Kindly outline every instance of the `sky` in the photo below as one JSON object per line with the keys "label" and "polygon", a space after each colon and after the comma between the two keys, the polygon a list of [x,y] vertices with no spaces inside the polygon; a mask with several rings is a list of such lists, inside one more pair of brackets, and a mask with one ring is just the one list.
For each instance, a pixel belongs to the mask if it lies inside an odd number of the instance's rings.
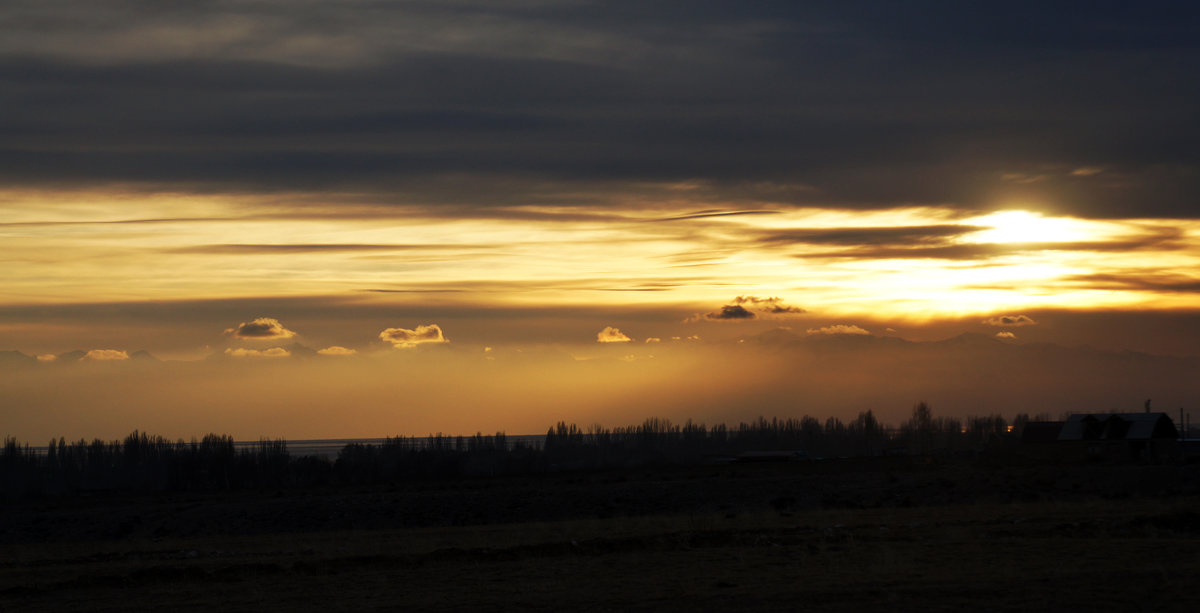
{"label": "sky", "polygon": [[[712,422],[806,413],[847,419],[868,408],[899,422],[916,401],[938,399],[942,413],[1136,409],[1151,395],[1182,407],[1200,396],[1191,359],[1200,354],[1200,85],[1200,10],[1180,2],[896,2],[260,1],[9,0],[0,16],[0,350],[27,367],[0,366],[0,431],[24,438],[118,436],[137,428],[183,437],[226,431],[240,438],[539,431],[559,420],[621,425],[655,415]],[[939,343],[965,333],[994,342],[967,359]],[[942,352],[899,361],[923,366],[897,374],[894,342]],[[1098,356],[1091,351],[1177,361],[1156,369]],[[1014,359],[1063,369],[1011,380]],[[855,360],[830,359],[821,341],[853,342]],[[1046,348],[1071,348],[1070,365],[1048,359]]]}

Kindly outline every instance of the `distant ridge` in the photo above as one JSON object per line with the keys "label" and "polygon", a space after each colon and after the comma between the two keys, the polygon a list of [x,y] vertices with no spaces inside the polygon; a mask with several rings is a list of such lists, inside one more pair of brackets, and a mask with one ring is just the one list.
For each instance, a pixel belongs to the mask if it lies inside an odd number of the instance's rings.
{"label": "distant ridge", "polygon": [[0,351],[0,365],[10,366],[35,365],[38,363],[37,359],[15,350],[10,350],[6,351]]}
{"label": "distant ridge", "polygon": [[146,350],[142,349],[130,354],[130,360],[151,363],[161,363],[162,360],[153,355]]}

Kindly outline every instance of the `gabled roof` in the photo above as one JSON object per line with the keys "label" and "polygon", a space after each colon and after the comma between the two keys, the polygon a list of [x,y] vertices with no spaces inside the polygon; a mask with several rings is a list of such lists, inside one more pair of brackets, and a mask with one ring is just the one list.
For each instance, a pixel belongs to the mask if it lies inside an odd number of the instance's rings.
{"label": "gabled roof", "polygon": [[1167,413],[1152,413],[1077,414],[1072,414],[1063,425],[1057,440],[1147,440],[1157,438],[1178,438],[1178,432]]}

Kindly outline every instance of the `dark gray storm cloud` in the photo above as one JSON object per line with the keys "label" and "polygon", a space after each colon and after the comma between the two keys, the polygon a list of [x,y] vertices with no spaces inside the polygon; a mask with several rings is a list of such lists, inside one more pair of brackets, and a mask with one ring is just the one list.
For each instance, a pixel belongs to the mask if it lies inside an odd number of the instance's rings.
{"label": "dark gray storm cloud", "polygon": [[8,186],[124,184],[215,191],[349,190],[409,202],[503,203],[580,190],[571,186],[702,180],[732,195],[765,183],[804,187],[772,194],[775,202],[861,207],[922,203],[986,208],[1021,198],[1088,215],[1194,217],[1200,188],[1200,124],[1194,111],[1200,104],[1200,26],[1192,3],[1020,2],[990,4],[933,2],[541,2],[296,3],[279,1],[159,3],[101,0],[50,3],[12,0],[0,20],[0,182]]}

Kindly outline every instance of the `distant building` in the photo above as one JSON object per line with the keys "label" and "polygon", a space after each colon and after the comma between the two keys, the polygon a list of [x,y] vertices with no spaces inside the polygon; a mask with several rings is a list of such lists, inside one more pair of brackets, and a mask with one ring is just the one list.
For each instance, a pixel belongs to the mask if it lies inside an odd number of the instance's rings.
{"label": "distant building", "polygon": [[1072,455],[1091,460],[1104,460],[1120,462],[1160,462],[1175,458],[1178,454],[1177,440],[1179,433],[1169,415],[1159,412],[1141,413],[1089,414],[1073,414],[1063,424],[1058,434],[1056,442]]}

